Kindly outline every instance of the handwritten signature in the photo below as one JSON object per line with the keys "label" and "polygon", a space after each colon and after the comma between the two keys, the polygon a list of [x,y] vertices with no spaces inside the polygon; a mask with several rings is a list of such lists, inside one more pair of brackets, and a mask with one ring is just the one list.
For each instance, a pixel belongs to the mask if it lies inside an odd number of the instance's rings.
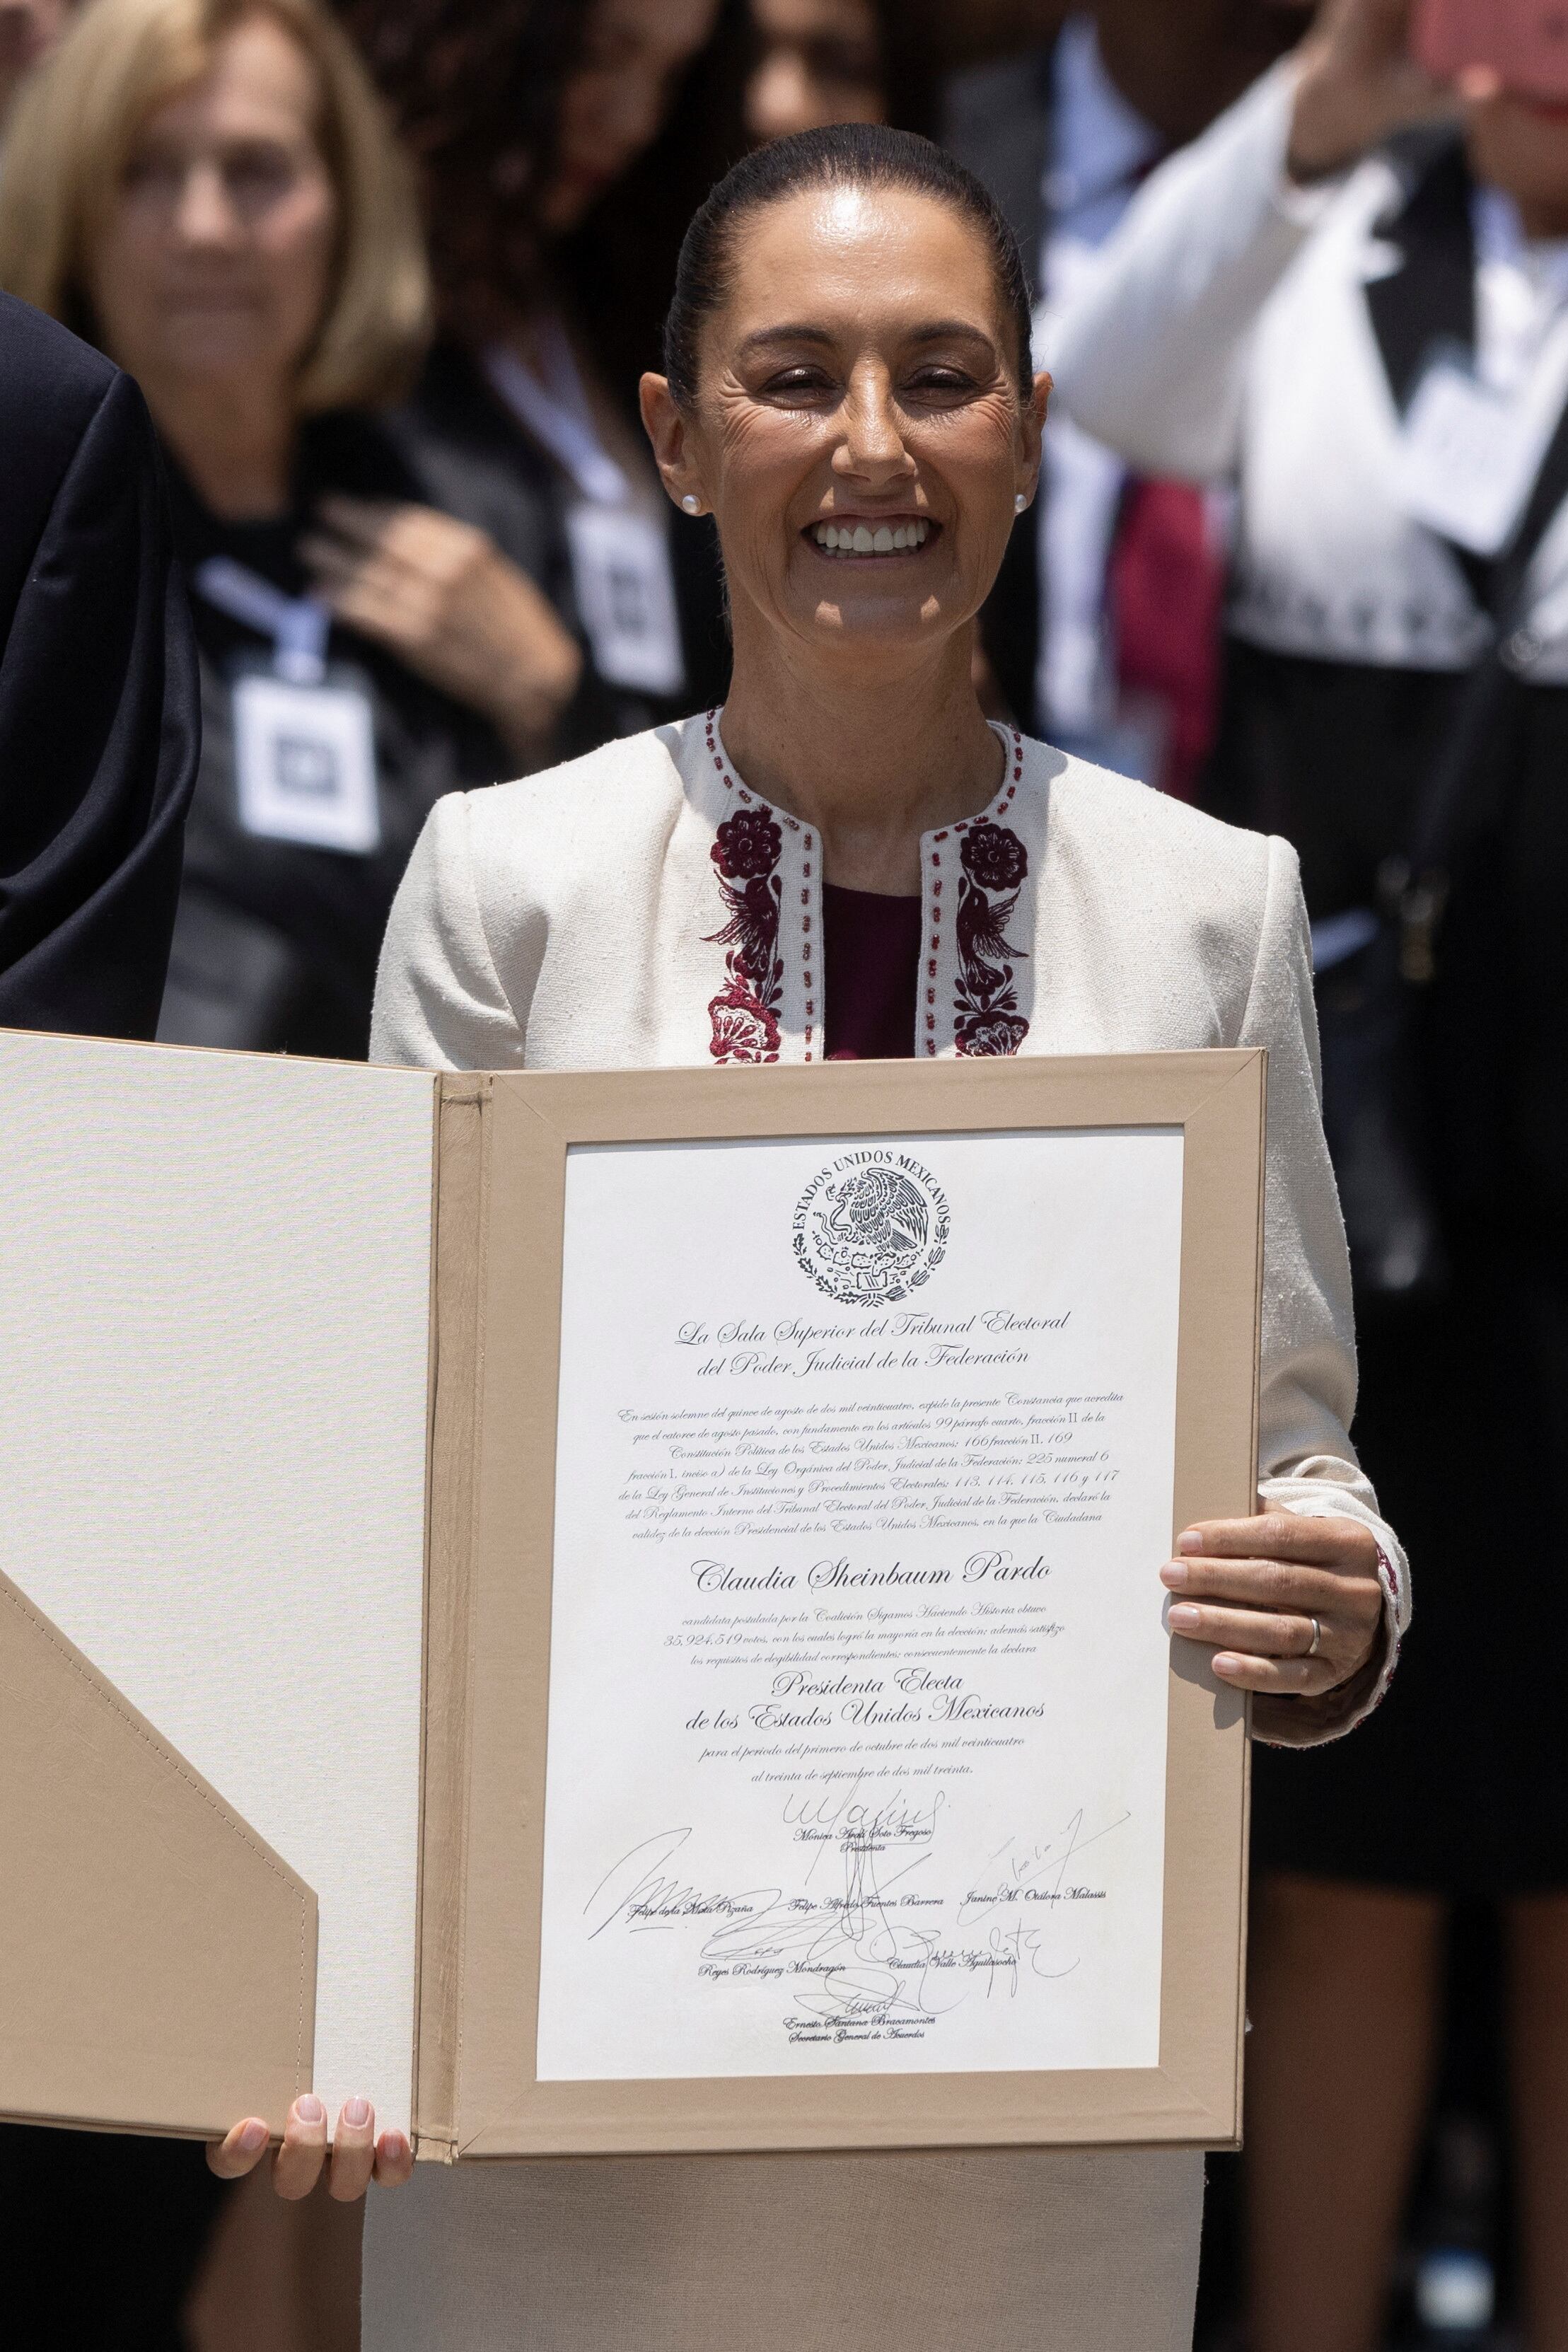
{"label": "handwritten signature", "polygon": [[[698,1967],[706,1978],[740,1977],[784,1981],[800,2015],[789,2024],[809,2035],[813,2021],[892,2032],[923,2030],[984,1984],[986,1998],[1018,1997],[1026,1979],[1057,1980],[1081,1965],[1064,1948],[1056,1907],[1104,1899],[1104,1889],[1085,1884],[1076,1858],[1125,1824],[1128,1813],[1091,1831],[1080,1807],[1061,1832],[1045,1838],[1017,1832],[1001,1841],[955,1909],[955,1935],[904,1916],[909,1908],[947,1912],[925,1875],[946,1793],[933,1790],[913,1802],[902,1792],[870,1803],[856,1780],[846,1791],[786,1801],[784,1825],[816,1848],[798,1894],[774,1884],[738,1890],[707,1888],[686,1875],[677,1860],[695,1834],[690,1826],[674,1827],[638,1843],[604,1875],[583,1907],[590,1941],[619,1924],[629,1933],[670,1932],[694,1922],[704,1927]],[[841,1865],[841,1890],[807,1893],[824,1853],[837,1852]]]}

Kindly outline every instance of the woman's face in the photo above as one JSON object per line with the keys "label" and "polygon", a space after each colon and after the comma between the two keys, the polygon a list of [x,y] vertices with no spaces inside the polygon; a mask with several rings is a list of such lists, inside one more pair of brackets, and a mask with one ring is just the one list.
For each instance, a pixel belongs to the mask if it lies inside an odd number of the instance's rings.
{"label": "woman's face", "polygon": [[589,27],[582,61],[568,81],[562,97],[554,179],[541,206],[546,225],[557,236],[570,231],[651,142],[663,122],[674,84],[712,33],[719,0],[599,0]]}
{"label": "woman's face", "polygon": [[316,132],[321,96],[314,68],[292,39],[269,17],[245,21],[223,41],[206,75],[151,114],[136,140],[115,202],[92,257],[89,291],[110,354],[152,390],[176,378],[260,383],[292,379],[313,342],[327,305],[340,209]]}
{"label": "woman's face", "polygon": [[843,121],[880,122],[885,120],[881,42],[871,0],[751,0],[750,12],[758,52],[744,93],[747,133],[758,142]]}
{"label": "woman's face", "polygon": [[1011,333],[983,236],[951,205],[921,194],[845,189],[801,193],[740,221],[733,246],[727,301],[706,324],[695,414],[684,419],[650,378],[647,412],[673,495],[695,491],[718,520],[738,645],[754,626],[831,656],[896,662],[953,636],[978,609],[994,582],[1015,518],[1015,498],[1035,488],[1049,377],[1038,376],[1028,405],[1019,400]]}

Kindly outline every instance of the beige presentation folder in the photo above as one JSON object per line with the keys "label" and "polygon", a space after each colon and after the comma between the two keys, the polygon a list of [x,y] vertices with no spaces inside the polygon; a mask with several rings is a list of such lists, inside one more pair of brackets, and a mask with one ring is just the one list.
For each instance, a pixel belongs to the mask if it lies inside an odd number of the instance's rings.
{"label": "beige presentation folder", "polygon": [[[254,2111],[278,2127],[297,2094],[365,2095],[429,2157],[1082,2143],[1233,2145],[1239,2135],[1248,1789],[1245,1709],[1186,1644],[1160,1654],[1165,1772],[1153,2038],[1140,2063],[925,2070],[600,2074],[540,2060],[550,1709],[570,1702],[550,1672],[559,1414],[570,1162],[592,1146],[745,1147],[800,1141],[823,1156],[923,1150],[939,1166],[943,1139],[1179,1132],[1179,1327],[1174,1325],[1173,1526],[1254,1507],[1265,1059],[1259,1052],[614,1074],[454,1076],[8,1033],[0,1036],[0,2115],[25,2121],[205,2136]],[[591,1237],[615,1285],[635,1287],[640,1269],[612,1228]]]}

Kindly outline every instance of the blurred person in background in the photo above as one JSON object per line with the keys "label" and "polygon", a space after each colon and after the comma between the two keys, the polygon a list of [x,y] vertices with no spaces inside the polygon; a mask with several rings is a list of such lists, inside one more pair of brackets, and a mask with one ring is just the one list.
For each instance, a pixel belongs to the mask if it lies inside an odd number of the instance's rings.
{"label": "blurred person in background", "polygon": [[0,0],[0,128],[4,123],[22,79],[51,48],[63,32],[72,0]]}
{"label": "blurred person in background", "polygon": [[[1176,481],[1144,478],[1061,414],[1053,415],[1038,512],[1020,522],[986,619],[985,644],[1004,698],[1026,727],[1089,757],[1190,798],[1215,733],[1227,504]],[[1289,0],[1199,0],[1176,10],[1165,0],[1102,0],[1068,16],[1046,0],[1032,46],[956,74],[945,90],[943,138],[1001,203],[1027,258],[1036,309],[1036,361],[1059,372],[1052,326],[1145,178],[1166,155],[1197,134],[1301,34],[1306,13]],[[1016,8],[1001,30],[1023,31]]]}
{"label": "blurred person in background", "polygon": [[[606,225],[626,174],[653,143],[715,31],[720,0],[506,0],[481,12],[468,0],[340,0],[340,16],[362,49],[423,176],[441,332],[414,394],[392,422],[401,453],[435,503],[485,530],[538,584],[560,632],[579,649],[579,675],[558,708],[552,757],[563,758],[668,718],[721,689],[728,661],[710,530],[669,514],[635,417],[635,383],[646,355],[629,348],[645,311],[651,333],[673,278],[679,226],[632,222],[627,243]],[[372,535],[341,549],[343,593],[380,555]]]}
{"label": "blurred person in background", "polygon": [[749,0],[751,49],[745,91],[746,129],[755,143],[841,122],[883,122],[932,136],[936,129],[936,68],[932,12],[904,0]]}
{"label": "blurred person in background", "polygon": [[[1557,1493],[1568,1470],[1568,118],[1478,67],[1440,89],[1413,62],[1405,0],[1333,0],[1307,45],[1145,188],[1059,328],[1061,389],[1078,422],[1140,471],[1240,488],[1223,731],[1208,798],[1219,812],[1295,841],[1314,925],[1326,1104],[1357,1274],[1364,1379],[1356,1442],[1422,1572],[1422,1624],[1395,1696],[1361,1743],[1312,1762],[1260,1755],[1254,1786],[1255,1881],[1247,2153],[1252,2352],[1364,2352],[1377,2341],[1391,2253],[1434,2063],[1447,1909],[1461,1895],[1492,1901],[1505,1918],[1521,2265],[1530,2352],[1568,2346],[1568,1633],[1552,1595]],[[1474,1488],[1480,1457],[1507,1465],[1507,1539]]]}
{"label": "blurred person in background", "polygon": [[[356,1056],[364,1054],[376,952],[390,901],[426,812],[445,790],[512,772],[549,739],[556,696],[575,677],[575,647],[558,630],[553,667],[540,678],[534,639],[553,619],[531,583],[476,533],[413,504],[414,486],[372,414],[411,374],[426,336],[427,283],[410,181],[350,45],[311,0],[93,0],[17,101],[0,170],[0,281],[85,332],[141,381],[166,453],[177,545],[191,588],[203,664],[204,748],[161,1036],[172,1042]],[[380,568],[353,567],[341,551],[376,534],[387,549]]]}
{"label": "blurred person in background", "polygon": [[873,0],[749,0],[755,53],[745,92],[747,128],[753,141],[760,142],[842,121],[881,122],[889,120],[882,29]]}

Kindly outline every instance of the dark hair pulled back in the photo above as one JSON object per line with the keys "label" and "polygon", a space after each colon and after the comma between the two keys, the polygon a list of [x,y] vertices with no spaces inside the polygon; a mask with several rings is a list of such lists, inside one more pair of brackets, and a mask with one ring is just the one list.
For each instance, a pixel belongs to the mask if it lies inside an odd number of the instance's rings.
{"label": "dark hair pulled back", "polygon": [[852,187],[925,195],[950,206],[980,232],[989,253],[1001,305],[1014,332],[1016,381],[1026,399],[1031,383],[1031,319],[1027,278],[1015,235],[990,194],[974,175],[946,151],[917,134],[876,124],[852,123],[807,131],[768,143],[744,158],[714,187],[685,231],[664,331],[664,369],[675,401],[689,407],[696,396],[702,326],[727,298],[737,229],[743,218],[805,191]]}

